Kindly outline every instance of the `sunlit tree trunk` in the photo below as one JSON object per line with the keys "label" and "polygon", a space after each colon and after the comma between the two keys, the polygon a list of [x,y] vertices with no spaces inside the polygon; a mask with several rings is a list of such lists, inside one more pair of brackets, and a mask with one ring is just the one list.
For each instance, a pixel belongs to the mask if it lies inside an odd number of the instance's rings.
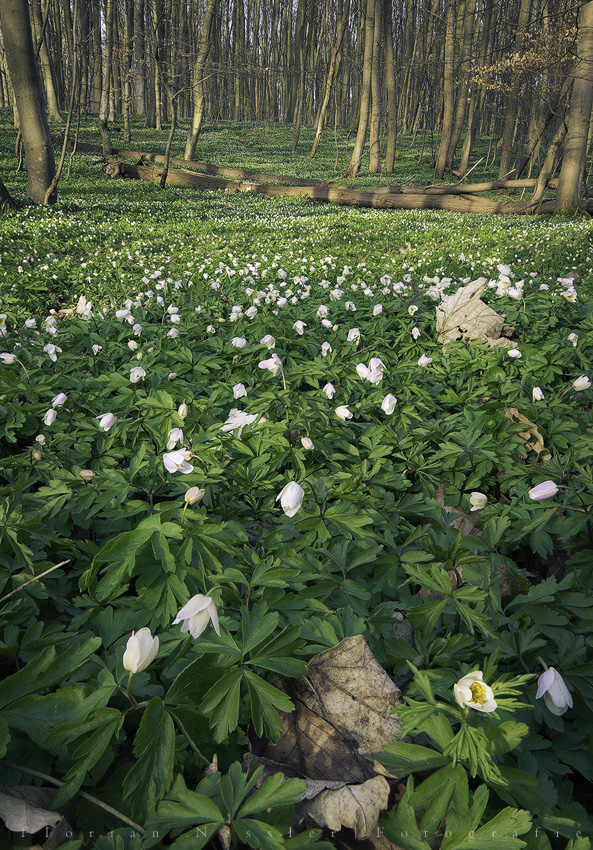
{"label": "sunlit tree trunk", "polygon": [[[43,103],[43,98],[32,38],[31,25],[27,0],[0,0],[0,22],[8,66],[19,116],[20,127],[23,137],[28,176],[27,195],[38,203],[44,203],[46,190],[50,185],[56,170],[54,153]],[[56,199],[55,191],[46,202],[54,203]]]}
{"label": "sunlit tree trunk", "polygon": [[580,198],[586,158],[589,127],[593,103],[593,0],[589,0],[580,7],[578,23],[577,50],[578,61],[576,66],[570,106],[567,121],[567,132],[556,200],[556,208],[564,210],[580,205]]}
{"label": "sunlit tree trunk", "polygon": [[339,23],[335,42],[330,59],[326,82],[324,95],[317,121],[316,133],[314,143],[310,155],[313,159],[317,150],[321,136],[333,85],[337,64],[338,55],[341,48],[348,20],[350,9],[350,0],[345,0],[341,18]]}
{"label": "sunlit tree trunk", "polygon": [[[501,146],[501,156],[498,175],[498,179],[513,179],[516,175],[515,170],[510,168],[513,140],[518,111],[521,76],[518,71],[508,96]],[[531,10],[531,0],[521,0],[518,22],[514,42],[514,49],[520,50],[523,44]]]}
{"label": "sunlit tree trunk", "polygon": [[446,162],[446,168],[452,169],[456,150],[462,130],[466,112],[469,90],[469,72],[471,57],[471,49],[475,18],[476,0],[465,0],[463,20],[463,37],[461,55],[457,73],[458,87],[458,95],[454,121]]}
{"label": "sunlit tree trunk", "polygon": [[455,19],[455,0],[447,0],[446,17],[446,27],[444,53],[443,94],[444,98],[442,127],[440,144],[434,174],[434,180],[440,180],[443,176],[447,161],[447,156],[450,144],[454,118],[455,83],[454,76]]}
{"label": "sunlit tree trunk", "polygon": [[133,57],[134,79],[134,116],[143,118],[146,114],[146,87],[145,68],[146,64],[145,49],[145,37],[144,4],[143,0],[133,0]]}
{"label": "sunlit tree trunk", "polygon": [[216,6],[216,0],[208,0],[203,23],[199,49],[193,73],[193,81],[194,103],[192,122],[188,132],[184,156],[187,160],[194,159],[196,146],[201,129],[204,115],[205,93],[203,78],[207,56],[210,49],[212,20]]}
{"label": "sunlit tree trunk", "polygon": [[371,79],[371,106],[370,115],[369,148],[370,160],[369,169],[370,173],[379,173],[381,169],[380,144],[379,134],[380,128],[381,106],[380,65],[380,47],[383,15],[382,0],[375,0],[374,21],[373,53]]}
{"label": "sunlit tree trunk", "polygon": [[99,113],[99,130],[101,137],[103,154],[112,154],[111,140],[108,126],[109,100],[109,92],[111,72],[112,72],[111,64],[113,48],[113,30],[114,8],[114,0],[106,0],[105,15],[105,34],[102,81],[101,94]]}
{"label": "sunlit tree trunk", "polygon": [[346,177],[356,177],[359,173],[367,132],[371,91],[372,61],[373,51],[374,29],[375,0],[367,0],[366,7],[363,71],[360,100],[358,130],[351,160],[346,173]]}
{"label": "sunlit tree trunk", "polygon": [[397,93],[395,69],[395,61],[393,45],[392,13],[392,0],[385,0],[384,9],[384,35],[385,57],[385,75],[387,95],[387,141],[385,157],[384,170],[391,173],[394,168],[397,134]]}
{"label": "sunlit tree trunk", "polygon": [[[47,28],[41,8],[40,0],[33,0],[31,7],[33,29],[36,41],[36,47],[38,52],[47,101],[47,107],[50,121],[62,123],[63,119],[60,113],[54,78],[53,67],[47,45]],[[49,6],[45,11],[45,15],[49,14]]]}

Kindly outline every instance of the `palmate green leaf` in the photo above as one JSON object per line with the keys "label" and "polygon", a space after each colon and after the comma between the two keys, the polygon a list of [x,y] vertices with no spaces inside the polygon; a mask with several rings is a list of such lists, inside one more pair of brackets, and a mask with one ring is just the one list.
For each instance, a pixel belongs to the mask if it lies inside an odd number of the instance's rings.
{"label": "palmate green leaf", "polygon": [[189,705],[195,707],[202,699],[204,695],[220,677],[221,669],[216,663],[217,659],[208,656],[198,658],[180,672],[165,695],[164,702],[168,705]]}
{"label": "palmate green leaf", "polygon": [[210,724],[217,742],[224,740],[230,732],[238,726],[241,684],[243,673],[241,669],[234,669],[221,677],[217,683],[207,692],[199,707],[200,712],[210,717]]}
{"label": "palmate green leaf", "polygon": [[[73,754],[76,764],[66,773],[65,783],[59,790],[54,801],[54,806],[59,807],[69,800],[79,789],[84,782],[88,772],[100,759],[113,737],[117,734],[123,723],[123,715],[115,709],[104,708],[92,713],[95,731],[86,738]],[[72,727],[83,728],[84,733],[85,722],[81,724],[69,724],[71,734],[75,737],[79,736]],[[51,738],[56,733],[52,733]]]}
{"label": "palmate green leaf", "polygon": [[460,617],[468,628],[471,634],[474,634],[474,630],[477,629],[486,637],[491,637],[496,638],[498,635],[497,631],[492,627],[487,616],[466,604],[458,600],[454,596],[453,600],[455,608]]}
{"label": "palmate green leaf", "polygon": [[6,755],[8,743],[10,742],[10,734],[8,725],[4,719],[0,718],[0,758],[2,758]]}
{"label": "palmate green leaf", "polygon": [[451,764],[451,759],[447,756],[423,746],[405,743],[393,743],[385,746],[381,752],[373,757],[382,764],[389,768],[390,772],[395,776],[403,775],[417,771],[422,771]]}
{"label": "palmate green leaf", "polygon": [[201,653],[214,654],[230,660],[239,661],[242,659],[242,652],[232,635],[222,626],[220,626],[220,636],[210,630],[207,634],[210,636],[205,638],[201,636],[199,645]]}
{"label": "palmate green leaf", "polygon": [[530,730],[526,724],[512,721],[506,721],[497,725],[485,729],[486,739],[487,737],[486,748],[490,755],[500,755],[511,751],[520,745],[521,741],[529,734]]}
{"label": "palmate green leaf", "polygon": [[257,736],[261,736],[265,730],[268,736],[273,740],[277,740],[282,731],[283,723],[275,708],[290,713],[294,708],[294,704],[285,694],[263,679],[247,669],[244,674],[248,689],[250,700],[252,719]]}
{"label": "palmate green leaf", "polygon": [[407,784],[406,790],[399,801],[395,813],[390,812],[381,816],[379,823],[386,838],[402,850],[431,850],[431,846],[424,838],[417,823],[415,810],[410,800],[414,792],[414,781],[410,778]]}
{"label": "palmate green leaf", "polygon": [[252,819],[234,821],[234,828],[240,840],[255,850],[284,850],[284,844],[282,834],[274,827],[268,824]]}
{"label": "palmate green leaf", "polygon": [[279,616],[278,612],[267,613],[267,606],[265,602],[258,602],[253,607],[251,611],[244,607],[242,609],[242,649],[244,654],[249,653],[273,633],[276,628],[278,622]]}
{"label": "palmate green leaf", "polygon": [[262,784],[249,798],[237,813],[238,818],[245,817],[272,807],[294,804],[301,800],[306,790],[306,783],[297,779],[285,780],[283,773],[277,773],[265,780]]}
{"label": "palmate green leaf", "polygon": [[[186,789],[182,776],[178,776],[171,790],[159,804],[156,811],[146,820],[145,846],[151,846],[161,840],[164,831],[184,829],[191,826],[200,828],[184,834],[178,841],[182,847],[203,847],[225,820],[225,816],[215,802],[209,796]],[[194,846],[188,843],[192,836],[197,842]],[[146,843],[152,834],[153,840]]]}
{"label": "palmate green leaf", "polygon": [[153,697],[144,711],[134,743],[134,753],[138,760],[127,774],[123,786],[124,799],[129,799],[132,809],[138,817],[144,819],[154,811],[157,803],[169,789],[173,780],[173,772],[175,749],[175,732],[173,720],[166,710],[160,697]]}
{"label": "palmate green leaf", "polygon": [[54,686],[64,680],[89,659],[101,644],[101,638],[91,638],[81,645],[70,648],[56,657],[55,647],[46,647],[20,671],[4,679],[0,684],[0,709],[28,694],[42,691]]}
{"label": "palmate green leaf", "polygon": [[414,628],[429,633],[433,630],[439,618],[447,605],[448,599],[437,600],[409,609],[407,615]]}
{"label": "palmate green leaf", "polygon": [[463,836],[452,836],[448,839],[446,833],[442,843],[442,850],[519,850],[527,844],[516,836],[526,834],[531,829],[532,817],[529,812],[510,807],[506,807],[493,818],[481,827],[474,831],[468,832]]}
{"label": "palmate green leaf", "polygon": [[446,832],[450,833],[443,845],[444,847],[450,841],[454,847],[458,841],[463,841],[469,835],[477,830],[489,799],[489,788],[483,784],[478,786],[471,799],[469,794],[466,771],[458,764],[455,771],[462,771],[465,781],[460,774],[457,776],[453,801],[454,808],[449,811],[446,822]]}
{"label": "palmate green leaf", "polygon": [[83,686],[73,687],[63,687],[54,693],[43,696],[31,694],[12,704],[3,711],[2,716],[9,726],[19,729],[27,734],[40,747],[48,735],[58,726],[68,725],[81,723],[92,712],[106,705],[115,688],[114,680],[111,687],[87,688]]}

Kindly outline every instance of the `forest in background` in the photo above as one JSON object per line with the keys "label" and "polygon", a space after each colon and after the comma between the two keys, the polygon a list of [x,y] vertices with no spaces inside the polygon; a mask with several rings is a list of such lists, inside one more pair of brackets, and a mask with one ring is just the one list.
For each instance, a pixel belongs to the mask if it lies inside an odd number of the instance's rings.
{"label": "forest in background", "polygon": [[[346,176],[357,177],[366,145],[370,157],[369,172],[393,171],[399,133],[437,133],[440,141],[434,164],[435,180],[452,171],[462,178],[472,167],[472,149],[480,135],[492,135],[499,180],[540,176],[539,198],[549,177],[559,170],[558,206],[565,209],[580,205],[587,155],[591,148],[591,105],[593,101],[593,2],[575,3],[540,0],[371,0],[295,0],[291,4],[277,0],[204,0],[1,0],[3,46],[0,61],[0,106],[13,105],[18,125],[17,101],[22,86],[31,94],[31,79],[23,80],[22,52],[11,62],[10,42],[15,15],[23,32],[28,28],[42,81],[43,116],[54,122],[97,113],[104,153],[113,148],[111,127],[117,116],[123,116],[123,145],[133,144],[129,119],[142,116],[148,127],[174,129],[179,119],[191,119],[183,158],[192,160],[204,119],[290,123],[294,125],[293,152],[304,124],[316,126],[313,157],[323,128],[347,127],[356,138]],[[31,118],[25,119],[24,136],[30,131]]]}

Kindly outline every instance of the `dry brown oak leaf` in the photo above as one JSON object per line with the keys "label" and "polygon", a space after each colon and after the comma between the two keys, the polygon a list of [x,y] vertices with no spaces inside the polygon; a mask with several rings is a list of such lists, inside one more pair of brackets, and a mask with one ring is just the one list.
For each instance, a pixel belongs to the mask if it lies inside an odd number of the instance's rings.
{"label": "dry brown oak leaf", "polygon": [[[306,811],[319,825],[339,830],[338,822],[355,830],[357,837],[364,837],[375,829],[380,811],[387,805],[389,786],[383,775],[389,775],[384,767],[372,760],[372,756],[402,731],[399,719],[391,712],[402,702],[399,690],[376,660],[362,636],[352,636],[312,659],[308,665],[308,678],[299,680],[283,680],[275,682],[290,695],[295,703],[295,711],[283,715],[284,729],[278,744],[268,744],[264,756],[280,765],[288,765],[321,791],[305,805]],[[335,780],[351,784],[338,789],[322,790],[324,783]]]}
{"label": "dry brown oak leaf", "polygon": [[479,278],[460,288],[453,295],[443,295],[440,303],[436,308],[436,327],[439,343],[445,344],[461,338],[472,340],[479,339],[484,340],[491,346],[509,346],[514,343],[500,335],[506,318],[497,313],[480,299],[488,284],[487,278]]}

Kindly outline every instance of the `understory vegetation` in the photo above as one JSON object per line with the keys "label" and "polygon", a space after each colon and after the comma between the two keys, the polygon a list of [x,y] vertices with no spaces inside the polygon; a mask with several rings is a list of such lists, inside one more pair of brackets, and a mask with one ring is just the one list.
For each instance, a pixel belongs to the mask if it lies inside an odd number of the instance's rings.
{"label": "understory vegetation", "polygon": [[[0,744],[2,780],[42,816],[34,841],[13,812],[10,840],[15,848],[51,840],[68,848],[328,848],[384,838],[405,850],[588,850],[592,836],[593,618],[593,417],[593,226],[587,218],[468,216],[440,212],[363,210],[249,193],[161,190],[155,184],[109,180],[91,154],[76,153],[60,183],[55,207],[26,205],[0,219]],[[338,178],[348,161],[346,133],[327,134],[314,161],[308,155],[314,132],[303,129],[298,154],[290,159],[291,128],[223,123],[205,127],[196,156],[219,164],[304,177]],[[443,345],[436,330],[436,307],[478,277],[486,279],[483,301],[503,317],[508,346],[460,338]],[[430,138],[403,138],[393,175],[361,175],[352,186],[428,182],[433,168],[415,157],[435,150]],[[4,110],[0,157],[4,183],[22,199],[27,177],[15,173],[11,116]],[[162,154],[166,135],[134,127],[133,148]],[[489,180],[487,139],[472,178]],[[80,140],[97,142],[98,133],[82,122]],[[334,802],[346,786],[350,802]]]}

